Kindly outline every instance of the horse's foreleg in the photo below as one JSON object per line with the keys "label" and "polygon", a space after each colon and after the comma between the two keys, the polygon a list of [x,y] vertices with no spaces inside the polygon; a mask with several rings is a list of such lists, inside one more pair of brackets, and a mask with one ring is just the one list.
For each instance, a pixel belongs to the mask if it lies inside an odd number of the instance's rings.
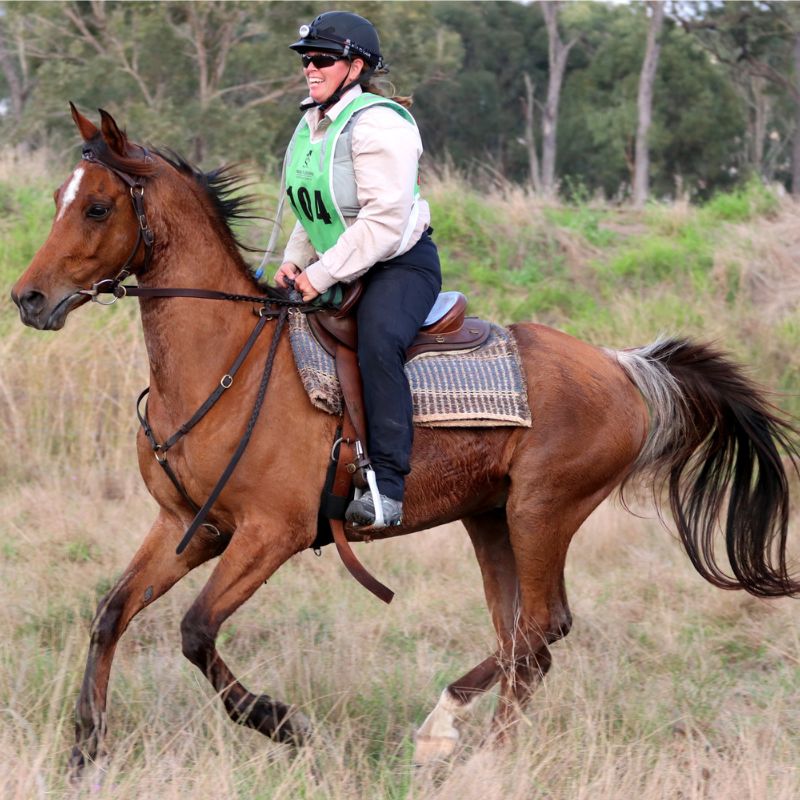
{"label": "horse's foreleg", "polygon": [[100,601],[91,627],[89,651],[84,676],[76,709],[76,741],[70,760],[70,768],[76,776],[87,762],[95,759],[102,750],[106,729],[106,711],[108,683],[116,645],[132,618],[141,610],[166,592],[190,570],[222,551],[226,540],[212,535],[203,530],[181,556],[175,556],[175,548],[184,530],[177,519],[162,510],[125,571],[108,594]]}
{"label": "horse's foreleg", "polygon": [[514,557],[510,542],[504,509],[463,520],[464,524],[471,538],[482,575],[485,595],[495,629],[497,633],[499,650],[445,688],[436,706],[423,723],[416,735],[415,759],[416,763],[424,763],[449,756],[455,748],[459,735],[455,721],[467,713],[476,697],[491,688],[502,675],[503,652],[510,647],[519,597],[519,588]]}
{"label": "horse's foreleg", "polygon": [[216,650],[215,641],[221,625],[241,605],[287,560],[307,544],[298,545],[288,536],[253,525],[239,527],[204,588],[183,619],[181,626],[184,655],[201,670],[221,697],[229,717],[235,722],[252,728],[278,741],[302,742],[309,730],[309,723],[299,711],[265,695],[254,695],[239,682]]}

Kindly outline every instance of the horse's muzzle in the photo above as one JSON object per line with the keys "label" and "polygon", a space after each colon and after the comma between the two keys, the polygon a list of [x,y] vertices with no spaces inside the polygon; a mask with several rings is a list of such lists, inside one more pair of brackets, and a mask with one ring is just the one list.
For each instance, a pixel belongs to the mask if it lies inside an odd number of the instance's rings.
{"label": "horse's muzzle", "polygon": [[60,330],[64,326],[67,315],[74,308],[87,299],[78,293],[71,293],[66,295],[52,308],[48,302],[46,295],[35,289],[27,289],[19,295],[14,289],[11,293],[11,298],[18,308],[21,320],[24,324],[39,330]]}

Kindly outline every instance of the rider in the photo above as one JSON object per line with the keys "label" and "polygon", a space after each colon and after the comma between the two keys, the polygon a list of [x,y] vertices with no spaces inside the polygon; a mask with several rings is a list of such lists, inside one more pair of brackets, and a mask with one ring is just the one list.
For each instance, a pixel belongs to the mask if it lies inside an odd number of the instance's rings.
{"label": "rider", "polygon": [[[407,108],[411,99],[383,97],[375,78],[386,73],[377,32],[371,22],[351,12],[330,11],[300,28],[300,39],[289,46],[301,54],[309,95],[300,108],[305,111],[288,148],[286,160],[286,192],[297,220],[274,281],[283,288],[291,278],[307,303],[339,282],[348,283],[362,276],[365,289],[357,309],[358,355],[363,381],[369,455],[374,469],[386,525],[401,522],[404,478],[408,473],[413,431],[411,394],[404,370],[405,355],[442,287],[438,252],[431,238],[429,205],[418,194],[418,162],[423,149],[417,127]],[[369,491],[349,504],[345,518],[358,526],[374,524],[376,498]]]}

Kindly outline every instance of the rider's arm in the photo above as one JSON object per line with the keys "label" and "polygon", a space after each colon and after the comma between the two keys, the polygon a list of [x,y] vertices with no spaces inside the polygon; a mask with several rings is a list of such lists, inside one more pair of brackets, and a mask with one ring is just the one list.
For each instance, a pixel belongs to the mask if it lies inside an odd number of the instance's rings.
{"label": "rider's arm", "polygon": [[[348,227],[334,246],[308,267],[307,275],[314,288],[321,293],[338,281],[350,282],[365,272],[376,263],[392,256],[401,244],[411,213],[414,200],[419,158],[423,150],[417,128],[390,108],[379,106],[362,111],[353,126],[351,148],[359,202],[361,209],[354,220],[346,220]],[[430,216],[426,202],[419,200],[419,215],[408,242],[409,247],[415,243],[428,225]]]}
{"label": "rider's arm", "polygon": [[313,262],[317,260],[317,254],[309,239],[302,225],[297,221],[295,225],[286,246],[283,256],[283,263],[290,262],[303,269]]}

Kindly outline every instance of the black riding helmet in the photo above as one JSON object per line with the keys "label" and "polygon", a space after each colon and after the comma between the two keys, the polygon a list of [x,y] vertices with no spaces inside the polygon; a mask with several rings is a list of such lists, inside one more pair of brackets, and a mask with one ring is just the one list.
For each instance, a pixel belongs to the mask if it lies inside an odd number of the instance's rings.
{"label": "black riding helmet", "polygon": [[312,50],[334,53],[345,56],[362,58],[372,71],[384,68],[378,34],[374,26],[366,19],[352,12],[338,11],[330,11],[317,16],[310,25],[302,25],[299,30],[300,39],[289,46],[300,54]]}

